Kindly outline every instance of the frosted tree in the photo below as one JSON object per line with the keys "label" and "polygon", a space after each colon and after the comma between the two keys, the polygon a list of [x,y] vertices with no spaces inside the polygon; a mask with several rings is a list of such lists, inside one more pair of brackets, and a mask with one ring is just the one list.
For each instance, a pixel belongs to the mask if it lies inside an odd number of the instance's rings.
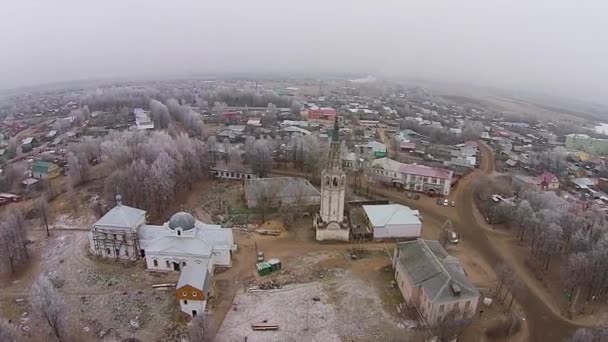
{"label": "frosted tree", "polygon": [[63,299],[51,281],[47,277],[41,276],[33,288],[31,302],[32,305],[51,330],[54,336],[60,341],[66,340],[68,336],[68,331],[65,316],[66,305]]}
{"label": "frosted tree", "polygon": [[301,111],[301,104],[297,101],[293,101],[290,109],[292,114],[296,115],[300,115]]}
{"label": "frosted tree", "polygon": [[157,100],[151,99],[149,105],[151,113],[151,120],[155,123],[156,127],[163,128],[168,128],[170,121],[170,116],[169,111],[166,105],[161,102]]}
{"label": "frosted tree", "polygon": [[259,139],[253,144],[253,148],[250,154],[247,155],[248,163],[252,170],[258,177],[262,178],[268,176],[272,169],[273,163],[272,153],[269,142],[263,139]]}
{"label": "frosted tree", "polygon": [[49,226],[50,222],[50,215],[48,205],[48,199],[44,196],[40,196],[34,200],[34,208],[37,216],[41,221],[46,229],[47,237],[50,236]]}

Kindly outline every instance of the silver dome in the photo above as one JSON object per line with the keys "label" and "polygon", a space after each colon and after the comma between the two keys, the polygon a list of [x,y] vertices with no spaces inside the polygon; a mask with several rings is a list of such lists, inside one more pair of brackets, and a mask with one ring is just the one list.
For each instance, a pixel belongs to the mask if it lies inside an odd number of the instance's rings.
{"label": "silver dome", "polygon": [[190,213],[184,212],[178,212],[173,215],[170,219],[168,225],[170,229],[175,230],[176,228],[180,228],[185,231],[193,229],[195,226],[195,219]]}

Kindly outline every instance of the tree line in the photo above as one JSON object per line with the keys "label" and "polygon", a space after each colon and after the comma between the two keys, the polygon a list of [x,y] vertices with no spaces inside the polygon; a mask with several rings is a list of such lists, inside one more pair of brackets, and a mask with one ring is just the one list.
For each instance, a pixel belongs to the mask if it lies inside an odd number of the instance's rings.
{"label": "tree line", "polygon": [[[503,201],[495,207],[502,217],[506,226],[513,229],[519,243],[528,247],[530,252],[528,259],[537,272],[545,273],[551,266],[551,261],[558,257],[561,283],[568,295],[570,306],[568,312],[571,314],[575,304],[583,299],[585,303],[596,300],[608,293],[608,274],[605,261],[608,257],[608,223],[603,212],[595,205],[583,206],[576,204],[569,204],[552,192],[521,189],[515,200]],[[499,193],[496,183],[487,181],[476,184],[476,192]]]}

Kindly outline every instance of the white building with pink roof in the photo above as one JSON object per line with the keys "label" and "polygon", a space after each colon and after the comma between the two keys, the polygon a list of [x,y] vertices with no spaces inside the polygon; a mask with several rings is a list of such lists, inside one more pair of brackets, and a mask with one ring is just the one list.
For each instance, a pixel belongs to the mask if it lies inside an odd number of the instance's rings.
{"label": "white building with pink roof", "polygon": [[371,165],[371,170],[372,174],[376,180],[407,190],[420,192],[433,193],[448,196],[450,192],[453,171],[444,169],[417,164],[406,164],[387,158],[381,158],[373,161]]}

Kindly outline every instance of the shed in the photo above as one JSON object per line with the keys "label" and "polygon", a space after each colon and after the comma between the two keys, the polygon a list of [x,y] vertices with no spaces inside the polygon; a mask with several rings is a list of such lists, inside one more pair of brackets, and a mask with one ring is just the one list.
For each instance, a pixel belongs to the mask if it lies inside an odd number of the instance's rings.
{"label": "shed", "polygon": [[59,176],[60,172],[59,167],[55,164],[50,162],[44,161],[36,161],[32,166],[32,174],[34,178],[41,179],[51,179]]}
{"label": "shed", "polygon": [[282,265],[279,259],[274,258],[267,261],[270,264],[272,271],[277,271],[281,270],[282,266]]}
{"label": "shed", "polygon": [[270,263],[268,262],[259,262],[261,263],[257,263],[256,268],[257,266],[258,275],[263,276],[270,274],[272,271],[272,267]]}
{"label": "shed", "polygon": [[421,228],[421,223],[418,212],[400,204],[388,204],[384,205],[364,205],[363,207],[368,224],[373,233],[373,238],[416,238],[420,236]]}

